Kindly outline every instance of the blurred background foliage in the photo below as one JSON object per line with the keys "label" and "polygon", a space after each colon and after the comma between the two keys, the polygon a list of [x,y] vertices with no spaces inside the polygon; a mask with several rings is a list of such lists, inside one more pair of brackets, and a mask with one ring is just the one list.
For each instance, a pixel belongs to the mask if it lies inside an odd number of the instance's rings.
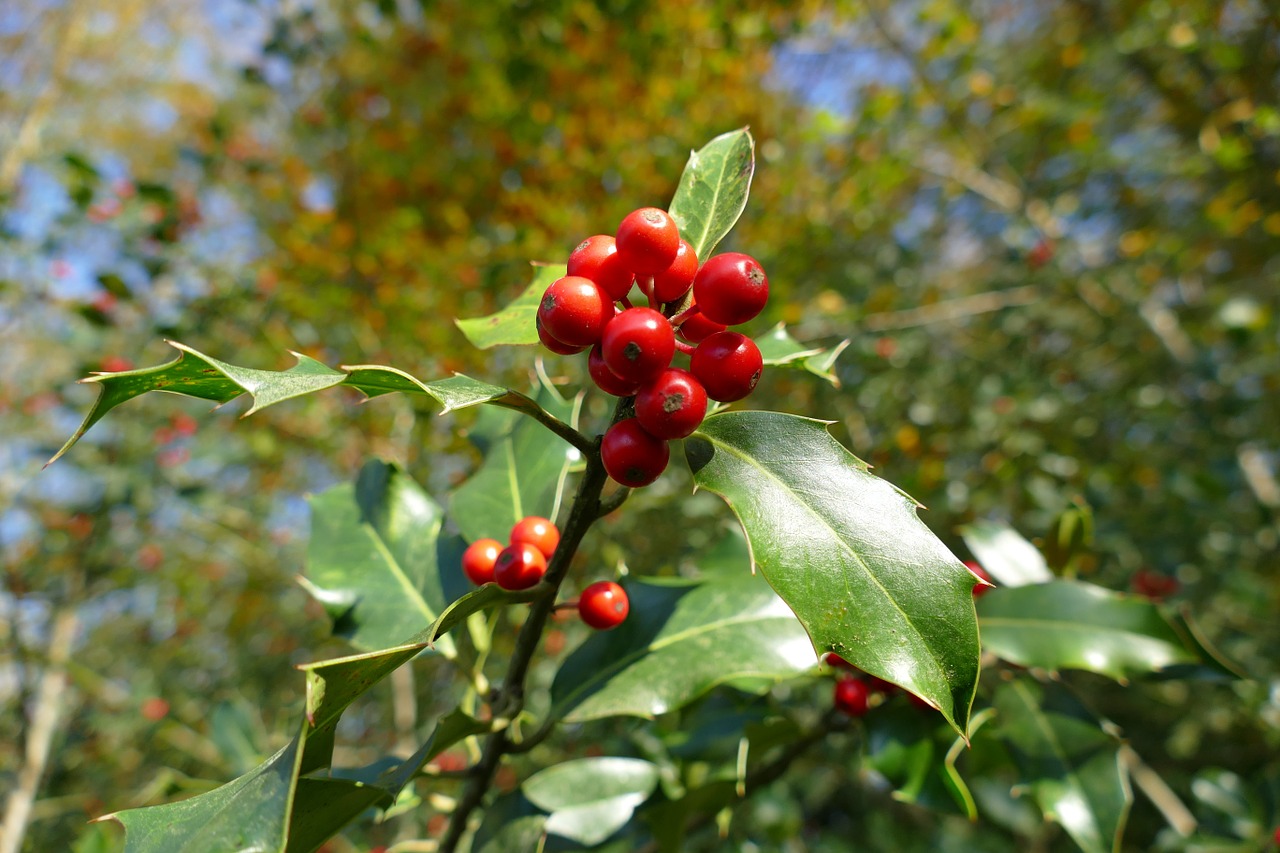
{"label": "blurred background foliage", "polygon": [[[750,124],[760,160],[747,213],[724,247],[754,253],[769,271],[775,297],[754,332],[783,319],[804,342],[853,341],[837,364],[838,389],[800,372],[771,371],[752,404],[833,419],[839,439],[927,506],[924,520],[965,558],[959,527],[976,520],[1003,520],[1036,540],[1077,500],[1093,507],[1097,539],[1078,569],[1092,581],[1185,602],[1211,639],[1256,680],[1190,689],[1182,682],[1078,683],[1181,797],[1213,767],[1247,781],[1266,771],[1280,748],[1280,586],[1276,577],[1280,538],[1280,10],[1271,2],[1024,0],[763,3],[686,0],[351,2],[13,0],[0,8],[0,475],[0,791],[26,787],[23,745],[40,739],[37,708],[56,708],[49,761],[25,825],[26,849],[111,849],[119,832],[84,823],[102,813],[204,790],[247,769],[286,740],[302,699],[296,664],[345,651],[293,577],[303,569],[308,493],[350,478],[370,455],[401,461],[440,498],[478,462],[458,431],[474,414],[439,417],[409,401],[336,393],[289,403],[235,424],[244,408],[147,397],[96,429],[67,459],[39,470],[83,416],[93,392],[73,382],[87,373],[169,360],[168,337],[238,364],[282,369],[292,349],[331,363],[391,363],[426,379],[457,371],[523,388],[532,380],[533,350],[471,350],[451,320],[490,312],[524,288],[531,260],[561,261],[583,236],[610,231],[630,208],[667,202],[689,151],[722,131]],[[831,764],[762,793],[743,820],[780,849],[838,849],[853,832],[871,849],[1030,849],[1009,829],[928,819],[871,788],[832,783]],[[698,546],[730,523],[712,500],[687,502],[688,475],[674,470],[588,541],[601,565],[660,572],[682,558],[680,529]],[[388,748],[407,725],[385,702],[348,715],[350,748]],[[1149,849],[1163,822],[1139,797],[1126,845]],[[396,822],[355,830],[332,850],[360,849],[396,838]],[[577,361],[547,358],[570,390],[583,380]],[[41,675],[66,670],[64,691]],[[1039,832],[1039,850],[1066,843]]]}

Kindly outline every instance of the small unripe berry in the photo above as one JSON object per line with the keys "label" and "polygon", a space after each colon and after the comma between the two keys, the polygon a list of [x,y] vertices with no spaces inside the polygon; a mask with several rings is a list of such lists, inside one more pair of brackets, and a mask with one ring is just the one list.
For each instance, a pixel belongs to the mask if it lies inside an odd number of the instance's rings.
{"label": "small unripe berry", "polygon": [[624,266],[638,275],[654,275],[668,268],[677,257],[680,238],[677,225],[667,212],[656,208],[648,207],[633,211],[622,220],[615,235],[617,252]]}
{"label": "small unripe berry", "polygon": [[757,261],[750,256],[740,253],[726,253],[710,258],[698,272],[693,284],[695,298],[703,314],[710,320],[729,326],[747,322],[759,314],[766,304],[769,292],[768,279]]}
{"label": "small unripe berry", "polygon": [[654,437],[662,439],[677,439],[686,437],[696,430],[705,416],[707,407],[707,394],[703,387],[691,373],[678,368],[667,368],[637,393],[635,405],[636,417],[642,427]]}
{"label": "small unripe berry", "polygon": [[606,471],[611,478],[622,485],[630,487],[640,487],[650,484],[660,476],[669,462],[669,449],[666,442],[647,433],[635,418],[629,418],[612,425],[601,440],[601,458]]}
{"label": "small unripe berry", "polygon": [[675,351],[674,333],[668,319],[659,312],[648,307],[636,307],[619,312],[606,326],[601,339],[601,351],[604,362],[613,373],[623,380],[640,383],[647,381],[669,366]]}
{"label": "small unripe berry", "polygon": [[546,559],[550,560],[560,540],[560,534],[557,527],[548,519],[535,516],[527,516],[515,524],[510,533],[510,544],[523,543],[532,545],[540,551]]}
{"label": "small unripe berry", "polygon": [[578,604],[578,611],[584,623],[598,630],[609,630],[622,623],[629,613],[629,600],[624,588],[613,581],[601,581],[592,584],[582,591]]}
{"label": "small unripe berry", "polygon": [[526,543],[515,543],[500,551],[494,566],[494,579],[501,588],[508,590],[521,590],[535,586],[542,578],[547,569],[546,559],[538,548]]}
{"label": "small unripe berry", "polygon": [[747,396],[756,386],[763,369],[763,360],[759,349],[751,339],[736,332],[725,331],[713,334],[698,344],[691,358],[691,372],[701,382],[710,398],[722,402],[731,402]]}
{"label": "small unripe berry", "polygon": [[498,541],[490,538],[484,538],[475,541],[465,550],[462,559],[462,569],[471,582],[478,586],[494,581],[494,569],[497,558],[504,547]]}

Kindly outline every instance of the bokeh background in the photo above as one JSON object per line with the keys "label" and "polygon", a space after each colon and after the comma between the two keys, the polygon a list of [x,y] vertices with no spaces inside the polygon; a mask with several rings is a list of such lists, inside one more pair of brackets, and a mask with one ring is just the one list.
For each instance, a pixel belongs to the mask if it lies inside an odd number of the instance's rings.
{"label": "bokeh background", "polygon": [[[922,517],[963,557],[962,525],[998,519],[1036,540],[1075,502],[1092,507],[1097,537],[1082,567],[1091,581],[1185,604],[1217,646],[1254,677],[1236,684],[1090,683],[1090,698],[1183,798],[1207,772],[1249,791],[1275,775],[1280,736],[1280,101],[1280,7],[1270,0],[910,0],[903,2],[328,0],[10,0],[0,5],[0,772],[0,791],[34,791],[29,812],[6,832],[30,850],[116,849],[119,829],[85,823],[104,812],[186,796],[248,769],[290,737],[303,697],[294,664],[346,651],[294,578],[304,569],[308,494],[351,478],[370,456],[399,461],[442,498],[478,461],[462,436],[474,414],[437,418],[427,405],[337,392],[287,403],[240,422],[244,408],[155,395],[127,404],[48,470],[40,468],[74,430],[94,397],[78,377],[170,360],[169,337],[238,365],[284,369],[292,349],[330,363],[389,363],[428,379],[456,372],[526,387],[534,351],[471,349],[451,321],[493,311],[526,286],[530,260],[562,261],[583,236],[610,231],[629,209],[668,201],[689,151],[719,133],[749,124],[757,141],[757,173],[747,211],[724,247],[751,252],[769,271],[774,298],[752,332],[784,320],[797,338],[823,346],[852,340],[836,365],[839,388],[798,372],[770,372],[751,404],[831,419],[838,439],[929,508]],[[806,803],[802,779],[773,788],[754,818],[798,849],[798,820],[813,850],[855,827],[871,850],[942,849],[943,823],[868,794],[844,805],[840,820]],[[634,501],[600,544],[600,561],[656,570],[678,556],[655,530],[683,524],[706,542],[730,521],[710,504],[691,520],[672,513],[689,480],[677,471]],[[386,748],[399,726],[387,701],[353,708],[347,739]],[[1041,849],[1003,826],[968,835],[968,849]],[[1148,850],[1162,823],[1139,797],[1126,844]],[[403,831],[392,824],[354,829],[330,850],[366,849]],[[549,356],[546,367],[574,389],[582,365]],[[45,743],[49,757],[33,769],[29,747]]]}

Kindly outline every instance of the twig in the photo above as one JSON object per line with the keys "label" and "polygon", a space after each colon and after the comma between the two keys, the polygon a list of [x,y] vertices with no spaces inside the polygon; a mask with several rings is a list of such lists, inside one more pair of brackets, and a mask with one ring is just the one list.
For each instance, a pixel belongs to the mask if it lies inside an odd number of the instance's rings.
{"label": "twig", "polygon": [[66,686],[66,666],[78,626],[78,618],[73,610],[62,610],[55,617],[50,639],[46,666],[39,685],[36,702],[27,736],[24,763],[18,774],[17,785],[8,798],[3,826],[0,830],[0,853],[17,853],[21,846],[34,802],[50,753]]}
{"label": "twig", "polygon": [[1175,793],[1151,767],[1145,764],[1137,753],[1127,745],[1120,748],[1120,759],[1127,769],[1131,779],[1161,813],[1172,828],[1181,836],[1188,837],[1195,832],[1197,825],[1196,819]]}

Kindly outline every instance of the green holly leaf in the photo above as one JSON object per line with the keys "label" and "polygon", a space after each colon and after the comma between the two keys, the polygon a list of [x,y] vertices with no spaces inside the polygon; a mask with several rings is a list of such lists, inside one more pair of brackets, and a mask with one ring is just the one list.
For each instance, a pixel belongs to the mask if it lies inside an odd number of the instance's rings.
{"label": "green holly leaf", "polygon": [[[355,483],[338,485],[310,498],[312,519],[304,587],[324,605],[334,622],[334,631],[361,649],[387,648],[433,624],[447,604],[441,573],[444,568],[460,565],[461,555],[456,540],[440,536],[444,512],[414,480],[395,465],[375,460],[365,464]],[[451,658],[455,647],[446,637],[435,648]]]}
{"label": "green holly leaf", "polygon": [[992,521],[980,521],[961,528],[961,535],[978,563],[986,570],[999,585],[1009,587],[1047,583],[1053,580],[1054,576],[1040,551],[1030,542],[1005,523]]}
{"label": "green holly leaf", "polygon": [[669,207],[669,213],[676,222],[682,236],[694,250],[701,263],[707,260],[716,246],[736,223],[745,207],[755,166],[754,141],[748,129],[744,128],[717,136],[700,149],[691,154]]}
{"label": "green holly leaf", "polygon": [[1048,669],[1082,669],[1105,675],[1123,683],[1132,675],[1154,673],[1176,665],[1213,664],[1212,660],[1203,660],[1194,645],[1176,630],[1155,604],[1141,597],[1120,593],[1082,582],[1061,580],[1050,583],[992,589],[977,601],[984,648],[999,657],[1022,666]]}
{"label": "green holly leaf", "polygon": [[868,466],[837,443],[819,421],[780,413],[731,411],[709,416],[684,446],[696,485],[723,496],[738,517],[750,542],[754,563],[796,614],[819,652],[834,652],[866,672],[906,688],[934,706],[964,736],[977,681],[979,665],[978,628],[971,595],[972,575],[918,518],[914,499],[868,472]]}
{"label": "green holly leaf", "polygon": [[98,818],[116,820],[126,828],[126,853],[168,853],[175,850],[311,851],[368,807],[387,807],[421,768],[434,746],[431,738],[413,757],[392,767],[371,785],[316,774],[331,763],[334,733],[342,713],[361,695],[421,651],[425,644],[417,643],[305,665],[307,691],[305,718],[296,737],[255,769],[209,792],[174,803],[119,812]]}
{"label": "green holly leaf", "polygon": [[1108,853],[1120,850],[1122,834],[1132,800],[1128,777],[1119,756],[1120,742],[1100,728],[1098,722],[1064,688],[1020,678],[998,686],[994,701],[999,736],[1011,751],[1025,786],[1047,819],[1057,822],[1085,853]]}
{"label": "green holly leaf", "polygon": [[456,320],[456,324],[473,345],[482,350],[501,345],[526,345],[539,343],[536,326],[536,314],[543,295],[549,285],[566,274],[565,264],[554,264],[536,267],[534,278],[521,294],[513,301],[496,313],[481,317]]}
{"label": "green holly leaf", "polygon": [[544,830],[587,846],[600,844],[629,821],[636,810],[656,789],[660,772],[655,765],[642,759],[618,757],[598,757],[566,761],[536,773],[524,782],[521,790],[527,799],[549,814]]}
{"label": "green holly leaf", "polygon": [[123,372],[95,374],[81,381],[98,385],[99,395],[82,424],[46,464],[51,464],[68,451],[90,428],[115,407],[152,390],[226,403],[248,392],[253,402],[245,416],[280,402],[341,385],[353,387],[372,398],[393,391],[429,395],[443,405],[445,412],[485,402],[539,416],[536,403],[523,395],[460,375],[425,383],[395,368],[372,365],[345,366],[336,370],[306,356],[293,352],[297,365],[282,371],[269,371],[240,367],[218,360],[174,341],[168,342],[180,352],[178,359],[162,365]]}
{"label": "green holly leaf", "polygon": [[567,658],[556,675],[552,688],[552,715],[576,722],[617,715],[653,717],[682,707],[722,683],[751,675],[776,681],[806,671],[817,662],[802,625],[766,583],[746,572],[737,577],[719,575],[699,583],[633,579],[625,585],[631,602],[630,616],[618,628],[595,634]]}
{"label": "green holly leaf", "polygon": [[433,645],[441,638],[472,614],[482,611],[533,600],[539,592],[536,588],[512,591],[504,590],[495,583],[488,583],[483,586],[464,595],[449,604],[427,630],[417,637]]}
{"label": "green holly leaf", "polygon": [[[513,524],[530,515],[554,518],[568,470],[582,456],[576,449],[532,420],[502,411],[485,411],[478,424],[485,455],[480,468],[451,495],[449,503],[450,513],[467,541],[490,538],[506,543]],[[582,397],[566,400],[547,382],[538,390],[536,402],[540,407],[562,421],[575,426]]]}
{"label": "green holly leaf", "polygon": [[754,340],[761,353],[764,366],[789,367],[806,370],[838,387],[839,381],[832,371],[836,360],[850,342],[847,338],[832,348],[807,347],[793,338],[783,324],[779,323],[768,332]]}

